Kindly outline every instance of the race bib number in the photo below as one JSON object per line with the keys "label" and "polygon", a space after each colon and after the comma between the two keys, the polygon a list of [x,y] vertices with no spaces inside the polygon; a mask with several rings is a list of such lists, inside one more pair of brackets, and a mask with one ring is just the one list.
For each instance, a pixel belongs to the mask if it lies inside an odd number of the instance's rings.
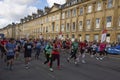
{"label": "race bib number", "polygon": [[9,52],[13,52],[13,50],[11,49],[9,50],[7,51]]}
{"label": "race bib number", "polygon": [[27,46],[27,49],[31,49],[32,47],[31,46]]}

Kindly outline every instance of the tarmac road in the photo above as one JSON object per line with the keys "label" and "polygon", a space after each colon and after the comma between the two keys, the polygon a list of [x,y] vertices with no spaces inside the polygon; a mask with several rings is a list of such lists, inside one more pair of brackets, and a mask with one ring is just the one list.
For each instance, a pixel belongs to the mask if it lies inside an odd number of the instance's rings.
{"label": "tarmac road", "polygon": [[43,55],[41,55],[39,60],[35,60],[34,57],[30,65],[30,69],[25,69],[24,64],[23,55],[20,56],[21,60],[19,60],[15,61],[14,69],[15,70],[11,71],[5,69],[5,65],[3,61],[3,60],[0,59],[0,80],[120,80],[120,59],[106,57],[103,61],[96,60],[95,58],[92,58],[88,55],[87,54],[86,61],[87,62],[86,64],[82,64],[81,62],[77,65],[74,64],[72,60],[69,64],[66,60],[66,58],[67,56],[62,54],[61,59],[61,68],[59,71],[56,66],[56,62],[54,62],[54,68],[53,66],[54,72],[50,72],[48,66],[49,65],[45,65],[42,63],[46,60],[45,59]]}

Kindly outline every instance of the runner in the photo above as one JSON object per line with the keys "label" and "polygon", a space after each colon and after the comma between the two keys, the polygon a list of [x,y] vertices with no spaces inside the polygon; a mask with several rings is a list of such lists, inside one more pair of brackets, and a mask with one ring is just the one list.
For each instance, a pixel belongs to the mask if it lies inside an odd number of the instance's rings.
{"label": "runner", "polygon": [[[53,47],[52,48],[52,43],[50,42],[49,41],[45,48],[45,53],[46,61],[43,63],[45,64],[49,62],[51,58],[52,54],[51,54]],[[49,66],[51,65],[49,64],[48,64]]]}
{"label": "runner", "polygon": [[12,37],[7,44],[6,44],[4,48],[6,52],[7,58],[7,69],[12,70],[13,70],[13,66],[14,62],[15,51],[17,50],[16,46],[14,42],[14,39]]}
{"label": "runner", "polygon": [[104,56],[105,56],[105,52],[106,44],[105,42],[101,42],[99,45],[99,49],[98,47],[99,51],[99,58],[98,55],[96,59],[99,60],[103,60]]}
{"label": "runner", "polygon": [[51,58],[50,63],[50,71],[53,71],[52,64],[53,66],[53,60],[54,62],[57,58],[57,65],[59,70],[60,68],[60,54],[57,42],[57,41],[56,39],[53,43],[53,49]]}
{"label": "runner", "polygon": [[26,44],[25,42],[24,48],[24,52],[25,64],[25,68],[28,69],[29,68],[29,64],[31,60],[31,56],[33,47],[33,43],[32,45],[31,40],[30,38],[29,41],[28,39]]}
{"label": "runner", "polygon": [[35,46],[36,50],[35,59],[39,59],[39,55],[41,50],[41,45],[40,40],[37,40],[36,47]]}
{"label": "runner", "polygon": [[92,47],[92,51],[91,55],[92,59],[95,55],[97,51],[97,44],[98,43],[94,42],[91,47]]}
{"label": "runner", "polygon": [[0,43],[1,47],[1,58],[4,58],[5,63],[6,61],[6,52],[4,48],[4,47],[8,42],[6,38],[3,38],[3,41],[2,39]]}
{"label": "runner", "polygon": [[[87,51],[87,41],[85,40],[84,42],[80,42],[79,45],[79,47],[80,53],[78,57],[82,56],[82,63],[86,63],[85,59],[85,55]],[[79,57],[78,60],[79,62]]]}
{"label": "runner", "polygon": [[78,42],[76,38],[75,40],[72,44],[71,51],[71,53],[67,60],[69,63],[70,59],[74,58],[75,65],[76,63],[77,65],[76,58],[77,58],[76,55],[78,51]]}

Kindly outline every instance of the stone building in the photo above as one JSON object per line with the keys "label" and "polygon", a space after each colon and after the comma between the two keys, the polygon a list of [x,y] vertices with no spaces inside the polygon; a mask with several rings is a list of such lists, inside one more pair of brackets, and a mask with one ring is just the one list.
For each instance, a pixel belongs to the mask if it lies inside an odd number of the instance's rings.
{"label": "stone building", "polygon": [[15,38],[40,38],[44,37],[46,39],[51,39],[59,36],[60,33],[62,35],[62,39],[65,38],[75,39],[76,38],[83,41],[84,40],[91,41],[95,40],[99,41],[101,39],[101,35],[103,30],[107,30],[107,37],[106,41],[111,42],[113,42],[120,41],[120,0],[66,0],[66,3],[62,5],[58,4],[55,3],[51,8],[47,7],[44,8],[44,10],[37,10],[39,11],[35,14],[34,12],[31,16],[29,15],[23,19],[21,19],[21,22],[16,25],[15,26],[15,30],[13,31],[17,31],[15,34]]}

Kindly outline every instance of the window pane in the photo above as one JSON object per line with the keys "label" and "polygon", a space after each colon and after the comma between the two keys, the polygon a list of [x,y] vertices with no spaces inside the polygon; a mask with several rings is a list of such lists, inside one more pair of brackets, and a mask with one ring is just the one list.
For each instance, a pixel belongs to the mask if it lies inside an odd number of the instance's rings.
{"label": "window pane", "polygon": [[70,13],[71,14],[69,9],[68,12],[68,17],[70,17]]}
{"label": "window pane", "polygon": [[85,39],[88,41],[90,40],[90,35],[86,35]]}
{"label": "window pane", "polygon": [[108,6],[107,4],[108,8],[112,8],[113,6],[113,0],[108,0]]}
{"label": "window pane", "polygon": [[73,9],[73,16],[76,16],[76,9]]}
{"label": "window pane", "polygon": [[108,16],[106,22],[106,27],[111,27],[112,17],[110,16]]}
{"label": "window pane", "polygon": [[96,18],[96,28],[100,28],[100,18]]}
{"label": "window pane", "polygon": [[88,6],[88,13],[91,13],[92,11],[92,6],[90,6],[92,5]]}
{"label": "window pane", "polygon": [[84,27],[81,25],[83,25],[82,21],[80,21],[79,24],[79,28],[80,30]]}
{"label": "window pane", "polygon": [[66,31],[69,31],[70,30],[69,23],[67,23]]}
{"label": "window pane", "polygon": [[73,32],[75,29],[75,22],[73,22]]}
{"label": "window pane", "polygon": [[86,21],[87,29],[90,29],[91,24],[90,20],[88,20]]}
{"label": "window pane", "polygon": [[62,24],[61,29],[62,32],[64,32],[64,24]]}
{"label": "window pane", "polygon": [[80,15],[83,15],[83,8],[80,8]]}
{"label": "window pane", "polygon": [[98,2],[97,7],[97,11],[101,10],[101,2]]}
{"label": "window pane", "polygon": [[98,42],[99,38],[99,35],[95,34],[97,35],[94,35],[94,40]]}

